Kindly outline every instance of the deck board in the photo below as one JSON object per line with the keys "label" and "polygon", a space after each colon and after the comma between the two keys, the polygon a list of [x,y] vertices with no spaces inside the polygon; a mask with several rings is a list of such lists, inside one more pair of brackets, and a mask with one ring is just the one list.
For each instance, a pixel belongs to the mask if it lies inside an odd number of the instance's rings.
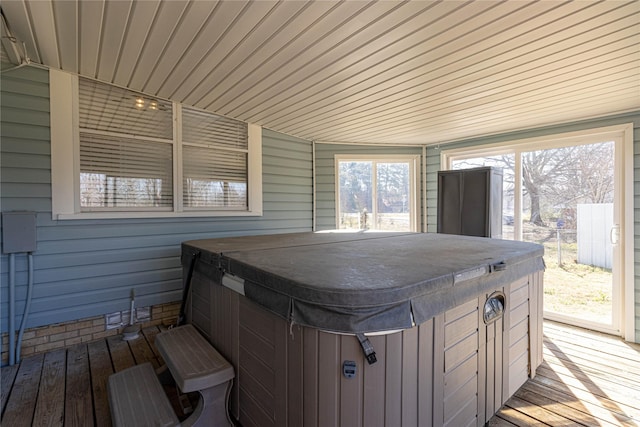
{"label": "deck board", "polygon": [[65,375],[67,351],[60,349],[45,354],[40,384],[33,422],[33,425],[42,426],[60,426],[64,425],[65,390]]}
{"label": "deck board", "polygon": [[544,321],[544,362],[537,370],[535,378],[527,382],[506,404],[494,418],[508,421],[513,425],[567,425],[640,426],[640,378],[637,373],[640,368],[640,345],[624,342],[616,337],[552,322]]}
{"label": "deck board", "polygon": [[92,342],[88,344],[89,359],[95,418],[95,425],[98,427],[108,427],[112,424],[107,391],[107,378],[114,372],[106,340]]}
{"label": "deck board", "polygon": [[161,366],[154,352],[149,344],[146,339],[135,339],[128,342],[136,364],[141,364],[145,362],[150,362],[155,369]]}
{"label": "deck board", "polygon": [[617,413],[607,409],[600,405],[585,401],[580,400],[575,396],[569,393],[561,392],[533,381],[529,381],[523,386],[522,390],[534,392],[546,397],[551,400],[583,413],[590,414],[604,425],[612,425],[633,426],[637,425],[628,418]]}
{"label": "deck board", "polygon": [[44,358],[44,354],[40,354],[22,359],[4,412],[2,418],[1,424],[14,427],[30,426],[32,423],[36,402]]}
{"label": "deck board", "polygon": [[566,393],[571,396],[575,396],[580,402],[593,404],[600,407],[614,416],[618,416],[622,419],[628,420],[634,418],[640,424],[640,416],[637,414],[633,416],[634,409],[627,406],[620,402],[604,397],[596,396],[587,390],[580,387],[575,387],[564,383],[562,378],[556,376],[555,378],[549,378],[541,376],[537,376],[532,382],[546,386],[554,390]]}
{"label": "deck board", "polygon": [[72,427],[90,427],[94,425],[93,404],[90,376],[89,362],[89,358],[87,345],[80,345],[69,348],[67,352],[66,392],[65,397],[65,418],[64,425]]}
{"label": "deck board", "polygon": [[113,336],[107,338],[107,342],[113,365],[115,372],[119,372],[127,368],[135,365],[135,360],[133,355],[130,350],[128,342],[123,340],[121,336]]}
{"label": "deck board", "polygon": [[155,345],[155,339],[158,333],[159,333],[166,328],[152,327],[148,327],[150,328],[145,328],[141,331],[146,340],[149,344],[155,355],[161,363],[162,361],[161,356]]}
{"label": "deck board", "polygon": [[555,416],[571,420],[575,425],[579,424],[591,427],[595,427],[603,425],[603,421],[597,419],[587,411],[581,409],[577,409],[551,398],[546,395],[535,392],[528,388],[522,387],[516,394],[516,398],[528,405],[535,405],[543,408]]}
{"label": "deck board", "polygon": [[2,367],[0,371],[0,378],[1,382],[0,387],[0,400],[1,404],[0,409],[0,413],[4,413],[5,407],[9,397],[11,388],[14,382],[19,366],[18,364],[11,366]]}
{"label": "deck board", "polygon": [[[544,326],[544,360],[534,379],[527,381],[490,421],[489,427],[580,425],[589,426],[640,426],[640,345],[626,343],[615,337],[545,321]],[[26,358],[18,365],[2,368],[2,425],[19,426],[41,425],[54,426],[89,426],[110,427],[111,420],[106,391],[106,384],[109,374],[149,360],[155,367],[163,363],[154,345],[155,337],[161,329],[154,327],[144,329],[136,340],[124,341],[118,336]]]}

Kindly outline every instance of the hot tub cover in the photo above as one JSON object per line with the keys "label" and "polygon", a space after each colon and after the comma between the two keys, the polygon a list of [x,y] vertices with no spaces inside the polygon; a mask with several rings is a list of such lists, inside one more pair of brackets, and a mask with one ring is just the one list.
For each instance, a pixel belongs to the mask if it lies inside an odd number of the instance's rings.
{"label": "hot tub cover", "polygon": [[463,236],[426,233],[300,233],[197,240],[184,242],[182,246],[182,265],[187,269],[192,257],[197,253],[195,275],[204,275],[221,284],[223,274],[230,274],[244,280],[244,296],[291,322],[325,330],[347,333],[366,333],[410,328],[466,301],[544,268],[542,246],[533,243]]}

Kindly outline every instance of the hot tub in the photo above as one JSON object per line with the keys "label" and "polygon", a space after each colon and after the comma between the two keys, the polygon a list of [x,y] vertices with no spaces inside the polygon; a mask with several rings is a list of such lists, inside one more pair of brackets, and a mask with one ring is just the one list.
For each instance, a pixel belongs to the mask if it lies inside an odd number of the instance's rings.
{"label": "hot tub", "polygon": [[483,425],[528,378],[542,361],[542,246],[529,243],[453,235],[414,233],[298,233],[290,234],[199,240],[182,243],[182,260],[185,276],[194,264],[188,318],[234,366],[237,375],[231,397],[231,414],[245,427],[354,426],[454,426]]}

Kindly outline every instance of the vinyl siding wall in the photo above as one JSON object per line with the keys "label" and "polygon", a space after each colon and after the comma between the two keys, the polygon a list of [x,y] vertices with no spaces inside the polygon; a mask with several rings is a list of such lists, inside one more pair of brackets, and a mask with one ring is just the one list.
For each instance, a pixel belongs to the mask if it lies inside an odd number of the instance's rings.
{"label": "vinyl siding wall", "polygon": [[[263,217],[238,217],[105,220],[69,220],[53,221],[51,214],[51,191],[48,71],[27,67],[1,74],[1,167],[0,207],[2,211],[26,210],[37,212],[37,250],[34,254],[34,292],[27,327],[34,327],[128,309],[131,289],[135,289],[137,306],[146,306],[181,300],[180,243],[185,240],[237,235],[271,234],[312,230],[312,146],[310,142],[263,129]],[[27,269],[26,255],[18,254],[16,258],[16,325],[20,324],[26,295]],[[3,254],[0,260],[1,287],[0,294],[2,332],[7,332],[8,256]]]}

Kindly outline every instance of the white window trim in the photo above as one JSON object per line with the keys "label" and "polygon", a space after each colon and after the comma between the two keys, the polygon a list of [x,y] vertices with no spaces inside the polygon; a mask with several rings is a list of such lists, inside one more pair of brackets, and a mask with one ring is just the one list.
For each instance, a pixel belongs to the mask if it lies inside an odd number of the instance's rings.
{"label": "white window trim", "polygon": [[[182,201],[182,158],[179,146],[180,137],[177,130],[181,126],[174,126],[174,201],[173,208],[168,211],[105,211],[81,212],[80,204],[79,143],[78,77],[72,74],[53,69],[49,71],[50,87],[50,125],[51,147],[52,201],[52,220],[137,218],[145,218],[259,216],[263,215],[262,184],[262,129],[260,125],[248,124],[248,175],[247,190],[248,206],[246,210],[185,210]],[[174,102],[174,124],[180,120],[179,112],[181,105]]]}
{"label": "white window trim", "polygon": [[410,219],[410,227],[411,231],[418,231],[419,218],[420,214],[418,210],[420,195],[418,190],[419,186],[418,182],[420,173],[419,169],[420,161],[420,155],[377,155],[355,154],[339,154],[334,155],[335,193],[334,199],[335,201],[335,224],[337,229],[340,221],[339,197],[340,195],[339,181],[339,163],[347,161],[363,161],[386,162],[402,162],[409,163],[410,171],[410,193],[412,197],[410,205],[411,212]]}
{"label": "white window trim", "polygon": [[[513,153],[517,156],[520,152],[580,144],[599,143],[604,139],[622,140],[623,152],[617,152],[616,156],[621,159],[622,170],[614,171],[624,183],[624,188],[619,196],[622,210],[621,243],[624,248],[623,268],[621,270],[623,311],[619,326],[620,332],[626,341],[635,342],[635,303],[634,238],[634,206],[633,123],[588,129],[578,131],[512,141],[447,150],[443,149],[441,153],[441,170],[450,169],[452,159],[460,159],[477,157],[489,154]],[[521,200],[516,197],[514,210],[521,210]],[[516,236],[517,240],[522,240],[522,230],[516,229]],[[518,182],[521,178],[521,170],[515,170],[515,177]],[[517,186],[521,187],[521,183],[516,182]]]}

